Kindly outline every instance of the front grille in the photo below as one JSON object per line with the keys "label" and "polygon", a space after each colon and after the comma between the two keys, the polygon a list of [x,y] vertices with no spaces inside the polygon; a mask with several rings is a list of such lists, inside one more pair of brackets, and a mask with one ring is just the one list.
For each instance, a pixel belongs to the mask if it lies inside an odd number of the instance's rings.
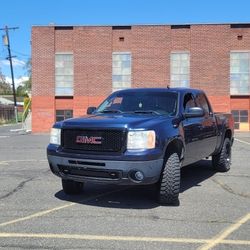
{"label": "front grille", "polygon": [[[63,129],[62,132],[62,145],[64,149],[73,150],[87,151],[108,152],[120,152],[125,149],[126,141],[126,133],[125,131],[117,130],[91,130],[71,129]],[[100,144],[94,144],[90,141],[87,141],[95,137],[99,137],[98,142],[102,141],[101,142]],[[78,137],[81,136],[88,139],[83,143],[77,143],[77,137]]]}
{"label": "front grille", "polygon": [[79,176],[86,177],[99,178],[108,179],[117,180],[121,178],[121,172],[116,170],[107,170],[88,168],[84,168],[72,166],[58,165],[60,171],[65,175]]}

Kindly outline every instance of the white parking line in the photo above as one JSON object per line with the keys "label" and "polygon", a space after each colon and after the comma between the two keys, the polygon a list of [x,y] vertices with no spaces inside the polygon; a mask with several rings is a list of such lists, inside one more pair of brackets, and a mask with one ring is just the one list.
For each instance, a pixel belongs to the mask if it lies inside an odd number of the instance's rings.
{"label": "white parking line", "polygon": [[[182,238],[176,238],[154,237],[132,236],[105,235],[97,235],[75,234],[63,234],[43,233],[45,234],[39,233],[6,233],[2,232],[4,233],[0,233],[0,238],[33,238],[52,239],[79,240],[83,240],[106,241],[119,241],[142,242],[156,242],[169,243],[192,244],[199,244],[210,243],[211,239],[204,239]],[[240,245],[250,246],[250,241],[238,240],[222,240],[217,244]]]}
{"label": "white parking line", "polygon": [[25,160],[10,160],[0,161],[0,165],[9,165],[9,163],[22,162],[47,162],[47,160],[39,159],[41,160],[33,159],[29,159]]}
{"label": "white parking line", "polygon": [[[38,212],[24,217],[19,218],[9,221],[1,223],[0,222],[0,227],[3,227],[8,225],[13,224],[20,222],[29,220],[31,219],[40,217],[56,211],[73,206],[79,203],[76,203],[70,202],[70,203],[50,209]],[[104,193],[91,197],[81,200],[81,202],[86,201],[84,202],[103,197],[107,195],[115,193],[128,189],[129,188],[120,188],[120,189]]]}
{"label": "white parking line", "polygon": [[217,245],[222,243],[228,236],[238,229],[249,220],[250,220],[250,213],[249,213],[244,216],[244,217],[237,221],[219,234],[214,237],[209,243],[200,247],[199,250],[208,250],[213,248]]}
{"label": "white parking line", "polygon": [[250,145],[250,143],[239,139],[235,138],[235,141],[237,141],[244,144],[249,145]]}

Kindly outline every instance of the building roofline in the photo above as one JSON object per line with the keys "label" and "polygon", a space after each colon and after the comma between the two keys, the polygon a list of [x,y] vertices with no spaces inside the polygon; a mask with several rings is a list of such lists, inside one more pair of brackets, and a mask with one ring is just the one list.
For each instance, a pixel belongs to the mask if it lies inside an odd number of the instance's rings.
{"label": "building roofline", "polygon": [[87,25],[79,24],[60,24],[52,23],[45,25],[32,25],[32,27],[104,27],[123,26],[129,26],[133,27],[138,26],[161,26],[188,25],[193,26],[212,25],[250,25],[250,21],[248,22],[238,22],[212,23],[177,23],[155,24],[99,24],[101,25],[95,24],[85,24]]}

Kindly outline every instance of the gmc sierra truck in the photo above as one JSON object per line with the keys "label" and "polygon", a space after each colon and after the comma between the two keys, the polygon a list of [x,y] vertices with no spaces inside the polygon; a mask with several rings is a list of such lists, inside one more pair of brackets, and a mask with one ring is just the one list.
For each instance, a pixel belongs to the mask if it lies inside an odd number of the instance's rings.
{"label": "gmc sierra truck", "polygon": [[162,204],[172,204],[178,201],[180,186],[180,168],[205,158],[211,156],[214,169],[223,173],[230,169],[231,159],[231,148],[234,137],[234,122],[231,114],[214,113],[208,99],[203,91],[195,89],[183,88],[145,88],[122,90],[112,93],[98,108],[89,107],[85,117],[70,119],[55,123],[51,130],[50,143],[47,148],[47,156],[51,171],[62,179],[62,189],[67,194],[76,194],[82,191],[85,182],[100,183],[107,183],[127,185],[134,185],[157,184],[157,200]]}

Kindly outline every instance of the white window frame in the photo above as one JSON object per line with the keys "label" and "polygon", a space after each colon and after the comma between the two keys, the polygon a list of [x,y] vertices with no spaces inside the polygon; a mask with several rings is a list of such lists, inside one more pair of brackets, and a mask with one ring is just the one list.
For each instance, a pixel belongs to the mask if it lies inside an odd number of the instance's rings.
{"label": "white window frame", "polygon": [[[171,51],[170,56],[170,86],[173,87],[190,87],[190,51]],[[174,55],[175,54],[187,54],[188,56],[189,63],[188,68],[188,73],[186,74],[174,74],[173,72],[173,67],[174,67],[172,63],[172,55]],[[174,84],[172,79],[174,75],[180,76],[185,75],[189,76],[187,77],[189,78],[185,80],[189,82],[188,83],[184,85],[179,84],[179,85]]]}
{"label": "white window frame", "polygon": [[[229,64],[230,70],[230,95],[236,95],[234,96],[241,95],[239,96],[246,95],[250,95],[250,50],[231,50],[230,53],[230,57],[229,61],[230,60]],[[244,73],[247,74],[248,74],[248,91],[246,92],[240,92],[242,91],[235,92],[231,90],[236,87],[232,86],[232,74],[236,74],[237,73],[232,73],[231,70],[231,54],[233,53],[248,53],[249,57],[249,67],[248,72]],[[241,72],[241,73],[238,74],[245,74]],[[238,89],[240,89],[239,86]],[[240,81],[239,84],[240,86]]]}
{"label": "white window frame", "polygon": [[[55,61],[54,59],[55,63],[55,96],[73,96],[74,94],[74,56],[73,52],[56,52],[55,55]],[[71,92],[69,93],[57,93],[57,88],[60,88],[60,84],[59,87],[56,79],[58,75],[59,77],[60,75],[56,73],[56,56],[58,55],[72,55],[72,75],[70,73],[69,75],[65,74],[60,76],[72,76],[72,85],[71,87],[68,87],[68,89],[71,88]],[[61,88],[63,88],[62,86]]]}
{"label": "white window frame", "polygon": [[[116,52],[112,52],[112,90],[113,92],[118,90],[123,89],[131,88],[132,84],[132,53],[128,51],[114,51]],[[131,73],[122,75],[120,74],[114,74],[114,65],[113,67],[114,59],[113,61],[114,55],[130,55],[130,72]],[[114,86],[114,83],[117,82],[113,80],[114,78],[114,76],[130,76],[130,81],[128,82],[128,86],[120,86],[121,87]],[[123,84],[125,85],[125,82],[120,82],[121,85]]]}

